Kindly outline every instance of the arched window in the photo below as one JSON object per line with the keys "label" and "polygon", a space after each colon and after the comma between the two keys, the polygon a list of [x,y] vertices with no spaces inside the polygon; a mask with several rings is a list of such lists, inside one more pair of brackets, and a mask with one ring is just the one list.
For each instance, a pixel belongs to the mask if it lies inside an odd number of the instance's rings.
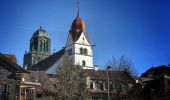
{"label": "arched window", "polygon": [[43,44],[41,40],[40,42],[40,51],[44,50],[43,49]]}
{"label": "arched window", "polygon": [[86,66],[86,63],[83,59],[82,64],[82,66]]}
{"label": "arched window", "polygon": [[46,41],[46,51],[48,51],[48,41]]}
{"label": "arched window", "polygon": [[80,54],[83,54],[83,48],[80,48]]}
{"label": "arched window", "polygon": [[46,52],[47,50],[48,52],[48,41],[44,42],[45,47],[44,47]]}
{"label": "arched window", "polygon": [[44,48],[43,46],[43,51],[45,51],[46,47],[46,42],[45,41],[43,42]]}
{"label": "arched window", "polygon": [[86,48],[84,50],[84,55],[88,55],[88,52]]}

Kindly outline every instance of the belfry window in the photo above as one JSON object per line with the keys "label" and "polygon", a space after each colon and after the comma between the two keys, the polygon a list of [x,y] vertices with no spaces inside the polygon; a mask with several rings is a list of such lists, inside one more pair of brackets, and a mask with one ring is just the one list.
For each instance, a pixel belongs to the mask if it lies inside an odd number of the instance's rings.
{"label": "belfry window", "polygon": [[88,55],[86,47],[84,50],[84,55]]}
{"label": "belfry window", "polygon": [[83,59],[82,64],[82,66],[86,66],[86,63]]}
{"label": "belfry window", "polygon": [[83,48],[80,48],[80,54],[83,54]]}

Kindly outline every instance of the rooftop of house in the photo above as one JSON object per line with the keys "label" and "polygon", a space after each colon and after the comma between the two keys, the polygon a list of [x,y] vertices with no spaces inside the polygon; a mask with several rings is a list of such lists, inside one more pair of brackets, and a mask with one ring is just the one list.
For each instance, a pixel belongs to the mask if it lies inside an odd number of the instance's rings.
{"label": "rooftop of house", "polygon": [[10,71],[15,73],[18,72],[28,72],[26,70],[17,64],[17,60],[15,55],[8,54],[4,54],[0,53],[0,66],[1,66]]}

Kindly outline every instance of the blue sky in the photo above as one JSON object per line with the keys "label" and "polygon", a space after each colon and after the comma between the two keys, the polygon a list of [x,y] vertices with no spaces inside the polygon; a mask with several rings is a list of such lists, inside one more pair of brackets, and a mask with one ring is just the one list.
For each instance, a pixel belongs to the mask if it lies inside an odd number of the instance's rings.
{"label": "blue sky", "polygon": [[[152,66],[156,66],[166,64],[170,64],[170,40],[169,42],[170,34],[170,2],[167,0],[80,0],[80,14],[81,18],[85,21],[86,25],[86,29],[90,38],[91,42],[97,46],[94,49],[94,63],[100,66],[100,68],[105,68],[108,61],[112,59],[112,56],[119,57],[123,55],[132,60],[136,70],[139,74],[145,71]],[[29,50],[29,42],[32,35],[37,29],[41,26],[48,32],[51,38],[52,42],[52,52],[54,49],[57,51],[61,49],[65,45],[68,33],[72,22],[76,16],[77,12],[76,4],[76,0],[0,0],[0,31],[1,29],[0,38],[0,53],[16,54],[19,63],[22,67],[23,60],[23,56],[24,52]]]}

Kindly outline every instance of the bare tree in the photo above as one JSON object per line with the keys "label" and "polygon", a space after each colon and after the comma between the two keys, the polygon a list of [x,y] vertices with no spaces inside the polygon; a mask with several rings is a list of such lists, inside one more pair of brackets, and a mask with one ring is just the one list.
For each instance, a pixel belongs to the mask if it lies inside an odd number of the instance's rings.
{"label": "bare tree", "polygon": [[88,93],[86,87],[87,84],[86,83],[85,73],[84,73],[82,68],[80,67],[82,66],[78,66],[72,65],[71,61],[67,55],[68,54],[65,54],[61,66],[58,67],[57,72],[57,80],[59,81],[55,83],[57,84],[54,84],[56,91],[57,91],[55,95],[58,99],[63,100],[82,100],[87,98],[88,97]]}
{"label": "bare tree", "polygon": [[36,78],[39,80],[37,81],[41,83],[40,89],[43,95],[43,100],[47,100],[45,99],[48,98],[48,100],[83,100],[88,98],[88,92],[86,88],[87,87],[85,73],[81,67],[82,66],[78,66],[72,65],[71,61],[67,55],[68,54],[64,54],[64,57],[62,63],[58,66],[57,70],[56,75],[48,75],[43,71],[35,71],[31,73],[33,74],[29,76],[34,76],[34,80],[36,80],[35,77],[35,75],[40,77]]}
{"label": "bare tree", "polygon": [[118,59],[117,59],[113,56],[112,62],[111,60],[109,63],[114,71],[126,71],[130,73],[132,75],[136,75],[135,69],[133,65],[132,61],[124,56],[122,56]]}
{"label": "bare tree", "polygon": [[[109,76],[111,77],[109,78],[114,77],[113,87],[113,91],[116,97],[115,99],[119,100],[120,95],[128,94],[130,90],[131,86],[128,84],[128,80],[130,80],[132,79],[132,75],[134,71],[133,69],[134,69],[132,62],[123,56],[122,57],[121,56],[119,60],[118,58],[118,60],[113,57],[113,60],[109,62],[109,66],[111,66],[111,70],[109,70],[114,72],[113,76]],[[134,84],[133,82],[132,84]],[[130,78],[131,76],[131,79]]]}

